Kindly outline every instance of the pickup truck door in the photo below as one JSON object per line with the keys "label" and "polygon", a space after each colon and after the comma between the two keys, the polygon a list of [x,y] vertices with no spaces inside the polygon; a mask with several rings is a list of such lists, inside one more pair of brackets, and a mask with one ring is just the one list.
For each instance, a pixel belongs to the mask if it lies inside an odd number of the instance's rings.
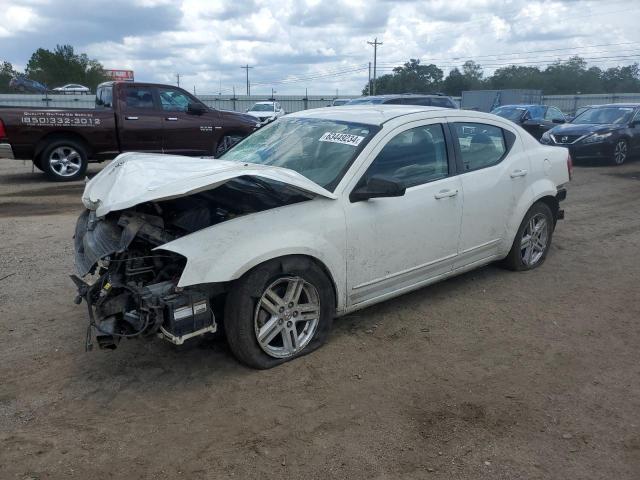
{"label": "pickup truck door", "polygon": [[117,118],[120,147],[121,151],[162,152],[162,114],[159,110],[159,103],[154,87],[141,85],[129,85],[119,87]]}
{"label": "pickup truck door", "polygon": [[[213,155],[214,149],[218,142],[218,137],[222,136],[222,127],[220,113],[216,110],[209,109],[198,100],[180,89],[168,87],[158,87],[159,98],[162,111],[163,133],[163,149],[164,153],[188,155]],[[196,112],[189,109],[190,103],[202,109]]]}

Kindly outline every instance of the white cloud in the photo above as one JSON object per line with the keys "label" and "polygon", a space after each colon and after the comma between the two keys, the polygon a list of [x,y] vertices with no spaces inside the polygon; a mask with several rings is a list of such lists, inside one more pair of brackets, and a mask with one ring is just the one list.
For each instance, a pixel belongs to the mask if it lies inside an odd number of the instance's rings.
{"label": "white cloud", "polygon": [[[0,10],[4,11],[0,34],[3,38],[3,54],[16,65],[24,65],[37,47],[54,48],[57,43],[69,43],[99,60],[108,68],[133,68],[139,80],[174,82],[176,72],[182,75],[182,84],[190,88],[195,85],[199,92],[217,92],[221,82],[223,90],[244,91],[244,72],[239,66],[248,63],[255,67],[250,72],[254,93],[268,92],[273,85],[279,93],[303,93],[307,86],[311,93],[359,92],[367,81],[367,62],[372,60],[373,49],[366,42],[376,37],[384,43],[378,50],[379,74],[388,73],[392,67],[414,57],[438,65],[446,71],[470,58],[485,64],[485,74],[508,61],[547,61],[576,52],[593,56],[616,55],[624,46],[589,48],[583,46],[611,43],[639,42],[627,47],[625,54],[633,54],[640,41],[635,19],[640,11],[640,5],[619,0],[602,1],[592,0],[335,0],[331,2],[316,0],[228,0],[211,2],[207,0],[96,0],[81,3],[40,0],[0,0]],[[541,54],[534,52],[560,48],[575,49]],[[608,65],[603,59],[599,66],[609,66],[619,63],[612,59]]]}

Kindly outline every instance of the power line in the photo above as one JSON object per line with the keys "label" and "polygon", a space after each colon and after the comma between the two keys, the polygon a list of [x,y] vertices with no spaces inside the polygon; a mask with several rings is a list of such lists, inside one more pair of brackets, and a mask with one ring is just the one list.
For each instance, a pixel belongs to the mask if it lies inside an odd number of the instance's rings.
{"label": "power line", "polygon": [[[501,54],[479,55],[472,56],[476,59],[493,57],[522,56],[526,57],[530,55],[528,54],[551,52],[557,52],[571,50],[571,52],[567,52],[562,55],[578,55],[582,51],[591,48],[607,46],[635,45],[640,44],[640,42],[624,42],[620,43],[604,44],[582,46],[578,47],[570,47],[554,49],[535,50],[524,52],[512,52]],[[448,62],[465,59],[466,61],[468,58],[458,56],[454,57],[434,57],[420,60],[424,62],[431,62],[446,61]],[[406,60],[397,60],[399,61],[380,62],[380,65],[393,65],[406,62]],[[635,51],[638,49],[623,49],[622,51],[618,50],[618,52],[629,51]],[[490,60],[507,60],[507,58],[493,58]],[[599,52],[587,52],[590,53],[609,53],[609,51],[601,51]],[[540,58],[538,55],[536,58]]]}

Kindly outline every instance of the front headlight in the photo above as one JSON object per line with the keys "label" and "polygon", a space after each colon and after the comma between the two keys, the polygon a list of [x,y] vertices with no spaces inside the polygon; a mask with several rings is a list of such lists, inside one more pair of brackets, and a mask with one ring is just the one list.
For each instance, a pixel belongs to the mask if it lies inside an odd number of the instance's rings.
{"label": "front headlight", "polygon": [[610,132],[606,133],[598,134],[596,133],[592,134],[582,140],[581,143],[599,143],[603,142],[613,134],[613,132]]}
{"label": "front headlight", "polygon": [[548,130],[545,132],[544,132],[540,140],[543,143],[551,143],[551,136]]}

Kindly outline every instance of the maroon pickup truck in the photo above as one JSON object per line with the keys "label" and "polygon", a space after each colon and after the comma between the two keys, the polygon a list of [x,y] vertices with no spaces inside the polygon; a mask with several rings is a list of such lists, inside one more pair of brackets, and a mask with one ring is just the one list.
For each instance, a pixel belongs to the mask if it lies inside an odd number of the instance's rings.
{"label": "maroon pickup truck", "polygon": [[217,156],[258,127],[255,118],[239,113],[212,109],[184,90],[174,86],[144,83],[108,82],[98,85],[95,109],[68,109],[13,107],[0,107],[0,158],[31,159],[35,166],[56,181],[76,180],[84,175],[89,161],[100,161],[111,159],[125,151],[165,153],[195,156]]}

